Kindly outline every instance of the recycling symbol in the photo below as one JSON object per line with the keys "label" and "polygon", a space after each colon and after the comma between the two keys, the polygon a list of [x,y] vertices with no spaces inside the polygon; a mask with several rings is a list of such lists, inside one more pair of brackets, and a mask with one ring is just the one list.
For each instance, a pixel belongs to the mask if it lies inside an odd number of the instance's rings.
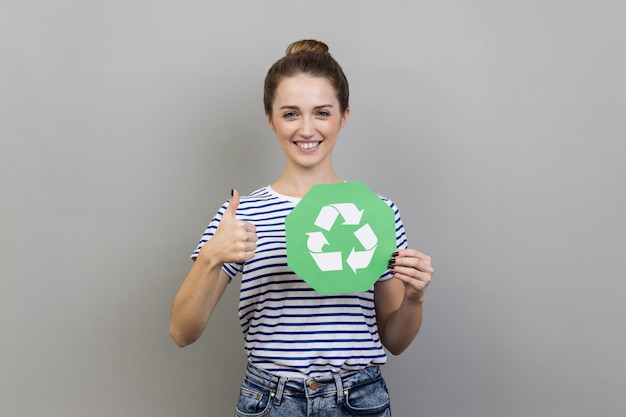
{"label": "recycling symbol", "polygon": [[[359,225],[363,214],[364,210],[359,211],[355,204],[351,203],[340,203],[323,206],[314,224],[320,228],[329,231],[337,223],[337,219],[340,215],[344,220],[343,225]],[[315,231],[306,234],[308,235],[307,246],[314,260],[321,271],[334,271],[343,269],[342,252],[337,251],[333,252],[322,252],[323,247],[329,243],[322,231]],[[353,233],[365,250],[358,251],[353,247],[347,258],[346,262],[355,273],[358,268],[359,270],[368,266],[373,256],[378,240],[369,224],[366,223]]]}
{"label": "recycling symbol", "polygon": [[287,245],[288,266],[320,294],[335,294],[368,291],[386,270],[391,254],[396,250],[395,217],[393,210],[364,184],[360,182],[341,183],[316,185],[309,191],[287,217],[285,222]]}

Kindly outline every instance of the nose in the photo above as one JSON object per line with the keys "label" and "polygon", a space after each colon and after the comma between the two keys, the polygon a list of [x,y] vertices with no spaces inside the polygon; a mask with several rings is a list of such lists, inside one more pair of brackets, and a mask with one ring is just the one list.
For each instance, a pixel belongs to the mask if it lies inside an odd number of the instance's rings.
{"label": "nose", "polygon": [[308,139],[314,136],[315,132],[314,124],[312,120],[307,117],[302,118],[302,119],[299,131],[300,136],[306,139]]}

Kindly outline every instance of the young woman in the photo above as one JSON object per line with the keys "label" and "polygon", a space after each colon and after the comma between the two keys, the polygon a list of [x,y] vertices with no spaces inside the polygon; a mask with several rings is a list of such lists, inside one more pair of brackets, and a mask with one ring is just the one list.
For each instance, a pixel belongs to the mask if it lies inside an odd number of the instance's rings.
{"label": "young woman", "polygon": [[200,337],[215,307],[232,278],[241,273],[239,316],[245,339],[245,350],[249,361],[236,410],[236,416],[390,416],[389,396],[379,366],[386,362],[385,349],[395,355],[405,351],[420,329],[425,291],[434,273],[429,256],[408,247],[399,211],[390,199],[380,197],[395,211],[397,231],[397,252],[390,254],[389,269],[368,292],[334,295],[320,295],[287,267],[284,220],[286,216],[314,184],[342,182],[333,169],[332,150],[350,114],[348,82],[340,66],[329,53],[325,43],[305,39],[289,45],[285,56],[271,67],[265,80],[264,103],[268,124],[273,129],[284,152],[285,164],[282,174],[274,183],[244,196],[233,190],[232,199],[222,206],[210,223],[192,257],[195,261],[174,299],[171,316],[170,334],[179,346],[189,345]]}

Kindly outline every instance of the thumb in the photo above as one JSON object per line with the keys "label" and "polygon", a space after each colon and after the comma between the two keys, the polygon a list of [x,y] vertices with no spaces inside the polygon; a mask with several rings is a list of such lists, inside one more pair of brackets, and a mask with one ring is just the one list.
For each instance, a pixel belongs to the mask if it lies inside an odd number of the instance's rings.
{"label": "thumb", "polygon": [[234,189],[232,191],[232,197],[230,202],[227,208],[226,207],[225,215],[227,215],[233,218],[235,218],[236,211],[240,202],[240,196],[238,191]]}

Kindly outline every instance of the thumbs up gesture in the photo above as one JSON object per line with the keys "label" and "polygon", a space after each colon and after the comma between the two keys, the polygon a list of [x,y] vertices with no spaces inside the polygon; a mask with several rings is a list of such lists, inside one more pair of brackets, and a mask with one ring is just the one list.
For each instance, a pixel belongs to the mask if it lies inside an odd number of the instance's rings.
{"label": "thumbs up gesture", "polygon": [[237,190],[233,190],[232,198],[222,217],[219,225],[213,237],[204,246],[201,251],[200,256],[206,247],[207,251],[213,252],[209,255],[222,263],[236,262],[241,263],[253,258],[256,247],[257,238],[255,226],[251,223],[236,219],[236,211],[240,201],[240,196]]}

